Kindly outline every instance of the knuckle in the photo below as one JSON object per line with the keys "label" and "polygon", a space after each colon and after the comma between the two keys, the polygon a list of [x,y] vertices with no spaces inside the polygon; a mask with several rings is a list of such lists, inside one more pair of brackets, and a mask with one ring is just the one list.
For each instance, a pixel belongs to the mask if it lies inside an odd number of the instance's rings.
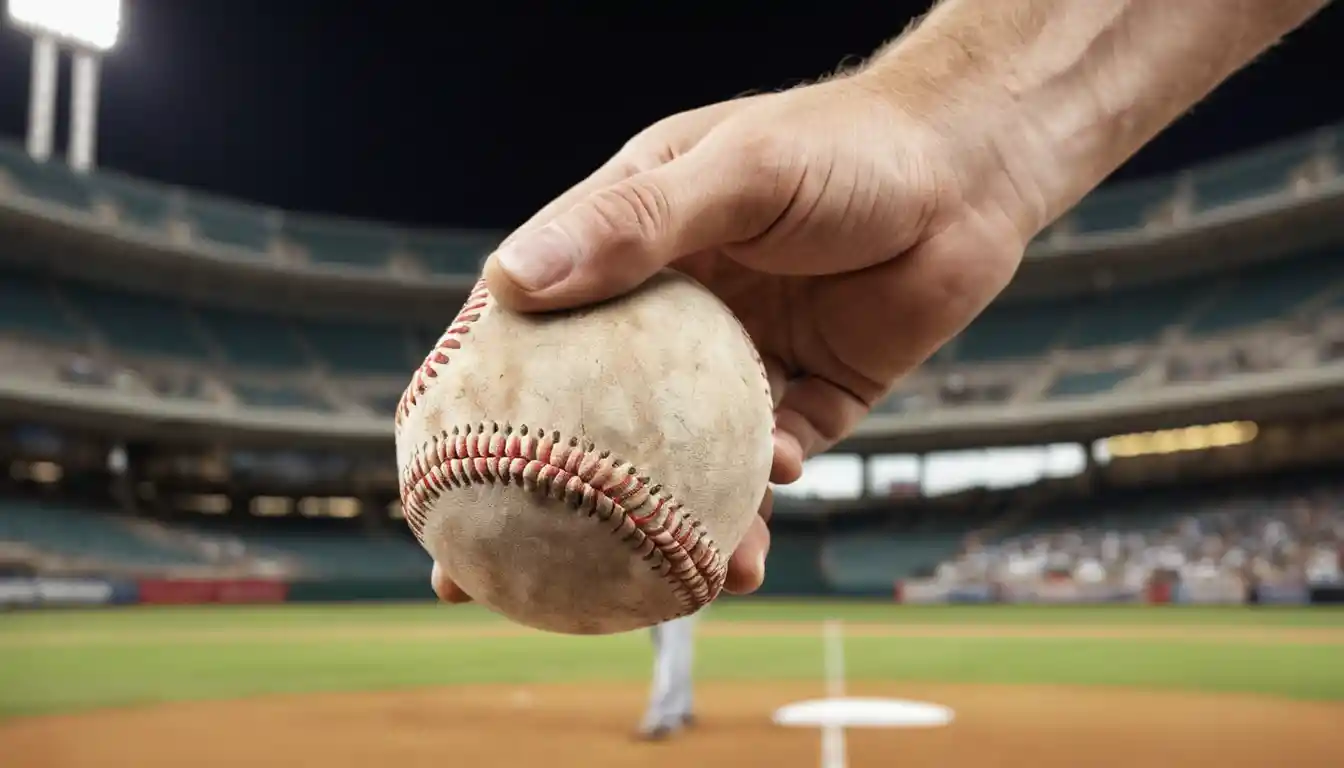
{"label": "knuckle", "polygon": [[618,250],[637,246],[656,239],[668,218],[670,211],[666,195],[654,185],[632,180],[599,191],[593,195],[591,202],[605,245]]}

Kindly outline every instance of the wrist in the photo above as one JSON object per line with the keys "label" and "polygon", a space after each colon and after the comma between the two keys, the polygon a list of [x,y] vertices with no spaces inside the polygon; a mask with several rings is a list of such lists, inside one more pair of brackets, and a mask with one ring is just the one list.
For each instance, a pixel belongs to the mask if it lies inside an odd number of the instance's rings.
{"label": "wrist", "polygon": [[986,204],[1002,206],[1022,231],[1034,236],[1115,170],[1149,140],[1238,69],[1327,4],[1329,0],[1097,0],[944,0],[915,28],[880,52],[859,77],[894,101],[907,103],[959,147],[959,168]]}
{"label": "wrist", "polygon": [[[918,144],[920,149],[934,153],[934,163],[948,169],[944,176],[955,183],[954,195],[963,206],[987,217],[1007,219],[1024,246],[1052,221],[1052,206],[1044,176],[1055,160],[1052,147],[1035,128],[1024,105],[1008,85],[1014,77],[989,58],[975,55],[971,46],[942,30],[933,14],[922,25],[878,54],[868,65],[850,76],[854,83],[892,105],[908,122],[925,127],[926,139]],[[900,137],[903,146],[911,145],[905,135]]]}

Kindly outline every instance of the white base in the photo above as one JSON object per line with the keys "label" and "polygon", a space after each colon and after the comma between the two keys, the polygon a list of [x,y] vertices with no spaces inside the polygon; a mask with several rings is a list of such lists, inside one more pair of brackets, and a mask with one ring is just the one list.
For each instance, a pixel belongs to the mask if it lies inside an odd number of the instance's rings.
{"label": "white base", "polygon": [[893,728],[928,728],[948,725],[954,718],[954,711],[944,706],[924,702],[890,699],[864,698],[829,698],[798,702],[782,707],[775,712],[773,719],[775,724],[785,727]]}

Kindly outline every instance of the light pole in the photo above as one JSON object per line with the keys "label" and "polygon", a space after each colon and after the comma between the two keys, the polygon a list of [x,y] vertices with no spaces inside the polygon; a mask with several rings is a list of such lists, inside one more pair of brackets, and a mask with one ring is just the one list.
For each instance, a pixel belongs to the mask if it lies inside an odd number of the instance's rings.
{"label": "light pole", "polygon": [[98,98],[101,58],[117,44],[121,26],[121,0],[9,0],[7,17],[10,24],[33,39],[27,143],[28,154],[40,162],[48,161],[53,148],[59,48],[68,48],[72,54],[71,122],[67,160],[72,169],[83,174],[95,166]]}

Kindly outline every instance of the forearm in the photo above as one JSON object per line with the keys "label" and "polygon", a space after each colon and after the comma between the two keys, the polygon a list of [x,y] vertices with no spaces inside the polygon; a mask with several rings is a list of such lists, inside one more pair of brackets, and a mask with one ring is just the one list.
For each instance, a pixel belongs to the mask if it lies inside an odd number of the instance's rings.
{"label": "forearm", "polygon": [[910,31],[876,56],[862,76],[922,109],[951,134],[978,148],[980,165],[999,164],[1011,178],[1001,185],[1022,198],[1018,224],[1031,236],[1062,214],[1154,136],[1239,69],[1328,4],[1330,0],[944,0]]}

